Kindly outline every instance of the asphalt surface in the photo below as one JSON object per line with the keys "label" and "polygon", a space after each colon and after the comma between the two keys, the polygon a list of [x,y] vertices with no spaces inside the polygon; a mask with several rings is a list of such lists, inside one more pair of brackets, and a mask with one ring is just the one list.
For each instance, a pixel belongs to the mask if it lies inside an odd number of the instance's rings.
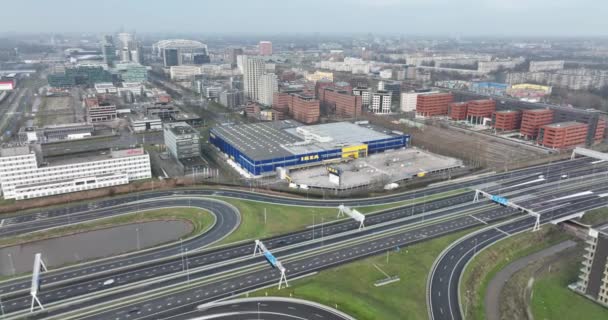
{"label": "asphalt surface", "polygon": [[[409,215],[413,215],[420,214],[421,208],[423,213],[425,209],[426,210],[430,211],[431,209],[445,207],[451,204],[444,202],[441,206],[438,202],[436,207],[433,207],[433,202],[429,202],[423,206],[419,205],[411,206],[411,208],[400,209],[384,213],[384,218],[381,219],[379,218],[379,221],[385,221],[394,219],[398,218],[401,213],[401,217]],[[562,173],[564,170],[580,168],[586,166],[587,161],[576,161],[572,162],[567,162],[553,165],[557,167],[549,168],[551,169],[546,173],[552,173],[553,176],[556,176]],[[510,184],[512,188],[522,184],[519,183],[526,180],[530,180],[531,176],[535,175],[539,172],[531,172],[527,171],[526,174],[521,175],[515,174],[510,174],[515,178],[506,179],[503,176],[502,178],[508,182],[500,186],[500,190],[503,191],[509,188]],[[352,227],[355,224],[351,222],[344,222],[343,225],[337,224],[334,226],[328,226],[323,230],[315,230],[315,237],[323,236],[318,234],[320,232],[328,232],[328,234],[332,234],[332,232],[340,232],[340,228],[343,231],[348,230],[347,224],[351,224]],[[272,240],[268,242],[264,242],[271,247],[275,244],[279,246],[285,244],[285,245],[291,243],[298,241],[301,241],[307,238],[302,234],[298,234],[294,235],[288,235],[288,237],[292,237],[291,239],[287,238],[290,242],[284,240],[276,239],[276,243],[273,243]],[[241,253],[233,248],[229,248],[228,251],[231,251],[238,256],[248,253],[253,251],[253,245],[247,245],[240,249]],[[78,292],[80,294],[98,289],[93,287],[93,284],[89,283],[83,283],[84,280],[78,280],[82,291]],[[204,201],[200,199],[193,199],[189,200],[181,199],[175,199],[173,200],[160,200],[163,201],[182,201],[181,203],[183,206],[183,201],[188,201],[189,205],[198,206],[201,204],[194,201]],[[92,271],[92,274],[99,271],[90,269],[86,270],[80,274],[64,275],[63,278],[68,279],[73,279],[77,276],[84,275],[89,275],[88,271]],[[303,199],[294,199],[275,197],[269,197],[277,200],[289,202],[290,205],[292,201],[304,201],[304,203],[308,203],[310,201]],[[159,202],[155,201],[154,203],[150,202],[144,202],[138,205],[134,205],[132,204],[127,206],[139,206],[139,209],[143,209],[145,205],[151,205],[154,207],[158,206]],[[165,270],[172,270],[172,272],[177,272],[183,269],[183,263],[180,262],[177,268],[174,260],[172,268],[168,268]],[[47,220],[39,220],[33,219],[32,222],[24,221],[20,223],[16,222],[15,226],[23,225],[27,225],[33,223],[41,222]],[[246,197],[260,197],[261,195],[245,193],[241,192],[236,192],[236,194]],[[115,208],[111,209],[106,209],[94,210],[90,212],[95,212],[101,216],[104,216],[104,210],[115,211],[117,210]],[[493,212],[497,217],[490,216],[486,217],[490,222],[495,218],[500,219],[504,213],[499,213]],[[217,254],[217,257],[220,258],[219,262],[229,257],[229,252],[226,252],[222,254]],[[472,217],[468,220],[474,220],[470,222],[479,223],[485,219],[483,216],[474,218]],[[208,190],[188,190],[184,191],[180,191],[178,194],[190,193],[194,193],[202,191],[210,191]],[[62,213],[65,214],[69,214],[73,219],[77,219],[81,217],[81,215],[72,214],[67,210]],[[163,250],[174,250],[173,253],[181,253],[181,248],[173,248],[166,248]],[[63,298],[66,296],[60,292],[56,292],[55,297],[59,298]],[[371,217],[366,220],[366,224],[373,224],[373,219],[376,217]],[[353,200],[356,201],[380,201],[377,199],[364,199],[362,200]],[[57,278],[46,278],[45,280],[51,281],[55,281],[62,280]],[[113,260],[108,262],[108,266],[107,270],[111,270],[113,265],[109,263],[114,262]],[[141,258],[145,260],[143,261],[148,261],[154,258],[153,254],[151,259],[149,254],[146,258]],[[162,270],[164,266],[156,266],[156,271]],[[195,243],[192,247],[187,247],[192,250],[198,248]],[[198,259],[201,263],[209,264],[204,259]],[[188,264],[192,261],[196,261],[195,257],[189,258]],[[325,201],[319,200],[312,200],[313,202],[317,201],[321,201],[325,205],[329,202]],[[235,191],[219,191],[225,196],[224,192],[233,193]],[[16,289],[22,289],[20,288],[14,287],[13,290],[6,288],[11,291],[5,291],[8,292],[12,292]],[[465,197],[456,201],[469,201]],[[150,270],[144,271],[140,270],[142,274],[147,274]],[[126,256],[127,262],[134,257]],[[312,231],[305,231],[306,232],[310,233],[309,238],[312,238]],[[220,204],[223,202],[214,201],[213,204]],[[96,279],[97,285],[101,284],[100,280]],[[134,278],[137,278],[137,272],[134,272]],[[263,199],[268,199],[268,196],[262,196]],[[454,201],[456,199],[452,198],[448,201]],[[69,292],[70,289],[67,289],[63,292]],[[459,188],[452,185],[450,186],[453,188]],[[534,168],[534,171],[538,171],[538,168]],[[114,267],[121,267],[115,264]],[[212,191],[217,194],[217,190]],[[519,179],[517,178],[523,176],[523,178]],[[5,309],[8,304],[5,303]],[[471,197],[471,195],[469,194],[466,196]],[[145,196],[142,195],[140,199],[141,199]],[[451,226],[453,229],[456,225]],[[587,170],[581,172],[589,172]],[[61,218],[65,218],[60,215],[59,216]],[[426,208],[427,205],[431,207]],[[421,194],[418,191],[417,194]],[[341,200],[340,203],[344,203]],[[455,210],[456,213],[459,210]],[[97,268],[97,265],[93,266]],[[191,266],[192,269],[195,266]],[[118,280],[117,283],[121,283]],[[11,306],[9,303],[9,309]],[[175,205],[180,205],[178,204],[172,204]],[[522,182],[525,184],[527,182]],[[446,201],[446,199],[441,200]],[[383,215],[378,215],[380,217]],[[283,243],[280,241],[285,241]],[[175,251],[176,249],[180,251]],[[27,284],[29,287],[29,282]],[[94,207],[91,209],[95,209]],[[44,281],[43,284],[44,287]]]}
{"label": "asphalt surface", "polygon": [[[291,278],[308,274],[358,259],[374,255],[457,231],[498,221],[513,215],[513,210],[495,205],[494,209],[472,215],[468,215],[386,236],[377,239],[336,250],[320,253],[310,257],[282,262]],[[88,319],[134,319],[158,319],[170,317],[192,311],[196,304],[214,301],[267,285],[277,283],[279,274],[275,269],[264,269],[249,272],[233,278],[220,280],[207,284],[200,285],[193,289],[159,298],[153,298],[144,302],[118,308],[114,310],[92,315]],[[185,276],[173,279],[173,283],[184,283],[204,277],[204,273],[198,274],[189,274],[189,279]],[[138,290],[145,292],[166,287],[169,282],[148,284]],[[82,305],[93,305],[112,300],[117,298],[115,294],[106,299],[98,298]],[[67,310],[60,308],[36,316],[43,316],[57,315]],[[529,227],[530,219],[522,218],[523,223],[515,224],[513,228]],[[134,309],[138,309],[135,316],[131,315],[127,318],[124,313]],[[572,207],[564,207],[564,212],[571,213]],[[559,209],[555,209],[556,215],[564,213]],[[126,296],[133,296],[133,291]],[[513,230],[507,228],[506,233]],[[282,255],[277,254],[280,260]],[[495,231],[502,235],[502,232]]]}
{"label": "asphalt surface", "polygon": [[[176,257],[170,261],[154,262],[148,263],[118,272],[112,270],[112,266],[125,268],[130,265],[134,265],[150,258],[150,254],[146,254],[140,257],[131,257],[121,265],[116,265],[113,259],[102,265],[94,264],[87,267],[80,267],[75,273],[71,270],[57,274],[43,277],[44,293],[39,296],[46,303],[52,302],[113,287],[166,275],[178,273],[184,271],[184,261],[181,257]],[[388,222],[393,222],[381,228],[373,230],[364,230],[354,235],[348,235],[329,240],[318,245],[327,245],[381,231],[418,222],[425,219],[430,219],[451,215],[464,210],[478,208],[483,205],[470,203],[473,196],[472,192],[466,194],[404,208],[394,209],[370,216],[366,220],[366,224],[370,226]],[[264,241],[269,248],[273,249],[299,243],[306,240],[317,239],[357,229],[358,223],[348,221],[325,225],[314,230],[307,230],[269,239]],[[188,264],[191,269],[236,258],[248,256],[253,250],[253,243],[207,252],[188,254]],[[27,308],[29,304],[29,298],[26,291],[30,284],[28,279],[5,288],[4,304],[6,312]],[[251,259],[204,273],[208,276],[218,272],[245,266],[256,260]],[[502,192],[521,184],[521,179],[515,179],[500,186]],[[313,248],[308,246],[289,250],[286,254]],[[116,281],[113,286],[105,286],[104,282],[111,279]],[[441,208],[445,209],[438,212],[426,213]],[[55,285],[57,281],[61,281],[61,285]],[[187,247],[191,252],[193,247]],[[159,258],[157,254],[152,258]]]}
{"label": "asphalt surface", "polygon": [[[459,280],[468,261],[472,259],[478,251],[499,241],[515,233],[532,228],[536,219],[532,217],[527,217],[496,227],[491,227],[464,237],[457,241],[437,259],[429,276],[430,281],[427,290],[427,298],[429,302],[429,310],[431,319],[452,319],[457,320],[462,318],[458,297]],[[595,194],[560,200],[550,199],[520,203],[541,214],[541,223],[546,223],[558,218],[608,205],[608,198],[598,196],[598,194],[605,193],[608,187],[604,183],[592,189]],[[581,188],[578,192],[588,190],[590,188]]]}
{"label": "asphalt surface", "polygon": [[[198,306],[196,310],[170,318],[172,320],[185,320],[189,319],[208,320],[248,320],[252,319],[273,320],[293,319],[302,320],[306,319],[325,320],[354,320],[353,318],[341,312],[329,307],[298,299],[266,297],[262,298],[248,298],[231,300],[205,305]],[[137,314],[137,311],[132,312]]]}

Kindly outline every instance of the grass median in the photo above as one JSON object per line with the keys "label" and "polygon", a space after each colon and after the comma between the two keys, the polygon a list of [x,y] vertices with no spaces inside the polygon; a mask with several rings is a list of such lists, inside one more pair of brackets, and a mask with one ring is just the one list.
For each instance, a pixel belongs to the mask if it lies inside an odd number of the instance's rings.
{"label": "grass median", "polygon": [[[224,239],[218,244],[224,244],[246,240],[251,240],[274,236],[303,229],[310,226],[336,221],[338,212],[337,208],[331,207],[307,207],[289,206],[246,200],[240,200],[224,197],[213,197],[227,202],[235,206],[241,213],[241,224],[235,232]],[[359,207],[356,209],[365,214],[373,212],[416,203],[422,203],[467,192],[466,188],[415,199],[387,204]]]}
{"label": "grass median", "polygon": [[129,224],[144,222],[164,220],[181,220],[189,223],[194,227],[188,236],[196,235],[204,232],[214,224],[214,217],[207,211],[196,208],[166,208],[168,209],[149,210],[112,217],[46,230],[39,231],[25,234],[14,237],[0,239],[0,247],[4,247],[22,244],[28,242],[39,241],[52,238],[61,237],[74,234]]}
{"label": "grass median", "polygon": [[[341,310],[359,320],[386,319],[424,319],[428,317],[426,298],[426,286],[428,273],[433,263],[442,250],[452,242],[472,231],[465,231],[406,247],[389,251],[387,260],[387,253],[323,271],[312,277],[291,281],[289,288],[278,290],[274,287],[253,292],[248,296],[271,296],[294,297],[314,301]],[[400,281],[378,287],[374,286],[375,282],[387,277],[378,268],[390,276],[399,275]]]}

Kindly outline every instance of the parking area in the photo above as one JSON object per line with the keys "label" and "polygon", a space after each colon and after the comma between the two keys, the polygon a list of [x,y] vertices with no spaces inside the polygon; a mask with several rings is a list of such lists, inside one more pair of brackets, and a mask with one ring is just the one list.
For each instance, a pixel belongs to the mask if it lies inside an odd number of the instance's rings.
{"label": "parking area", "polygon": [[[345,162],[330,163],[326,165],[291,171],[289,175],[294,183],[311,187],[347,189],[370,185],[387,184],[401,181],[458,168],[464,166],[461,160],[435,154],[416,148],[407,148],[409,149],[392,150]],[[329,169],[336,172],[340,179],[330,179]]]}

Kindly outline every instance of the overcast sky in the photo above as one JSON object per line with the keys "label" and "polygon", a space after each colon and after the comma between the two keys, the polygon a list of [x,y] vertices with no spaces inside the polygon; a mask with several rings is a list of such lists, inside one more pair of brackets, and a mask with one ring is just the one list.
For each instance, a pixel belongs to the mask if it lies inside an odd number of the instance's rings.
{"label": "overcast sky", "polygon": [[6,0],[0,6],[0,17],[3,31],[44,32],[62,32],[66,31],[89,32],[113,32],[121,29],[142,32],[251,33],[335,32],[340,33],[387,33],[449,35],[534,35],[569,36],[584,35],[595,36],[608,34],[608,1],[604,0]]}

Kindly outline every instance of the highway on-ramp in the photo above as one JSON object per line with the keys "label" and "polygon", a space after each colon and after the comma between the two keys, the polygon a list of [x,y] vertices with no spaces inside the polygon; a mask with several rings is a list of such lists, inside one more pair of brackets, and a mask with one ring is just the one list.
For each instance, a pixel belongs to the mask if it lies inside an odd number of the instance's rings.
{"label": "highway on-ramp", "polygon": [[[523,231],[530,230],[534,224],[536,219],[532,217],[526,217],[494,227],[488,227],[466,236],[451,244],[436,260],[430,272],[427,288],[427,299],[429,306],[429,313],[431,320],[459,320],[463,318],[461,313],[459,297],[459,286],[461,276],[468,262],[479,252],[485,248],[503,239]],[[541,214],[541,223],[547,223],[554,220],[608,205],[608,197],[603,196],[608,190],[608,186],[604,183],[591,189],[594,193],[571,198],[565,198],[561,200],[547,199],[526,204]],[[578,192],[584,192],[588,188],[582,188]]]}

